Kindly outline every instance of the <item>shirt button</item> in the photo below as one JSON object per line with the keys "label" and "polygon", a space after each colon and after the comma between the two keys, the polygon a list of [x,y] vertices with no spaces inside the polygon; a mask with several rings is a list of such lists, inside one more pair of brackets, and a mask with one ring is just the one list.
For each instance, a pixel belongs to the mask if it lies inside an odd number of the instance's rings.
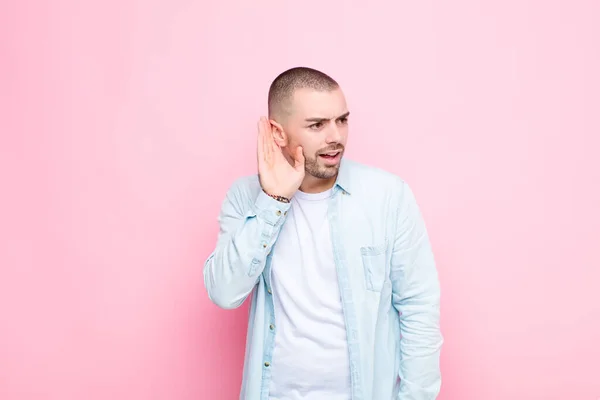
{"label": "shirt button", "polygon": [[270,365],[270,364],[268,361],[264,363],[265,367],[269,367]]}
{"label": "shirt button", "polygon": [[267,246],[267,244],[263,244],[263,248],[266,248]]}
{"label": "shirt button", "polygon": [[272,294],[272,291],[269,287],[268,292],[270,294]]}
{"label": "shirt button", "polygon": [[281,211],[279,210],[275,213],[279,216],[281,215]]}
{"label": "shirt button", "polygon": [[274,325],[272,324],[270,324],[269,327],[270,330],[274,330]]}
{"label": "shirt button", "polygon": [[285,210],[284,215],[287,215],[287,211],[286,212]]}

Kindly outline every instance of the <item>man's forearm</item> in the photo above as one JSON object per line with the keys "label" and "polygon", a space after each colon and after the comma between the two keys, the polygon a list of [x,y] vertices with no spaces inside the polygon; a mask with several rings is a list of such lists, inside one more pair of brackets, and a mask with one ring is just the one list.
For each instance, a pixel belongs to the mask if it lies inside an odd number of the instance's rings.
{"label": "man's forearm", "polygon": [[440,353],[443,341],[439,326],[439,310],[438,303],[439,295],[433,284],[429,290],[399,306],[401,313],[400,319],[401,323],[401,333],[400,346],[401,358],[399,374],[401,381],[400,391],[398,400],[435,400],[441,388]]}
{"label": "man's forearm", "polygon": [[239,307],[252,291],[264,269],[267,256],[275,242],[283,224],[289,205],[273,199],[261,192],[254,205],[253,209],[244,214],[240,214],[234,200],[238,197],[230,193],[223,204],[219,218],[220,230],[216,248],[207,259],[204,266],[204,283],[210,299],[221,308],[230,309]]}
{"label": "man's forearm", "polygon": [[425,224],[413,194],[408,186],[404,184],[400,195],[402,200],[397,217],[397,229],[391,268],[391,277],[393,288],[393,303],[400,315],[400,367],[398,373],[401,380],[398,400],[434,400],[439,393],[441,385],[440,355],[443,339],[440,329],[440,285],[434,257]]}

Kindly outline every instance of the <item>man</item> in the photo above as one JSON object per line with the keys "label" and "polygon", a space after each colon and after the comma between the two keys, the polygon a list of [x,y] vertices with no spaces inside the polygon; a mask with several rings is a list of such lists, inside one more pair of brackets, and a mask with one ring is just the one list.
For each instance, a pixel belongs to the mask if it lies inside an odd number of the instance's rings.
{"label": "man", "polygon": [[269,119],[261,118],[258,127],[258,174],[237,180],[228,191],[219,216],[220,230],[216,247],[204,265],[204,281],[210,299],[221,308],[238,308],[252,293],[251,300],[241,399],[372,400],[423,400],[437,398],[441,385],[439,355],[443,340],[439,329],[439,304],[440,292],[436,268],[424,222],[409,186],[393,174],[343,158],[348,132],[348,110],[343,92],[335,80],[320,71],[302,67],[285,71],[272,82],[268,98]]}

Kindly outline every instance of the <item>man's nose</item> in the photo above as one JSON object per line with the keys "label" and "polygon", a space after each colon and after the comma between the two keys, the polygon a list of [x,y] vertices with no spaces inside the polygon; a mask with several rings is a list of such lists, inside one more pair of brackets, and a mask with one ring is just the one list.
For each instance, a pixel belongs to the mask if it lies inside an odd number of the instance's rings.
{"label": "man's nose", "polygon": [[341,134],[339,128],[335,122],[336,121],[332,121],[332,123],[329,127],[328,131],[327,132],[326,142],[329,143],[336,143],[340,141],[341,139]]}

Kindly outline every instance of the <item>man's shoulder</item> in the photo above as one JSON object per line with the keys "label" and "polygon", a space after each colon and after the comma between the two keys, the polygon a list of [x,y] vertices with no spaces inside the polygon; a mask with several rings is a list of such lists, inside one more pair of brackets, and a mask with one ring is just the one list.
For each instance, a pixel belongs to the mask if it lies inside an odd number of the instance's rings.
{"label": "man's shoulder", "polygon": [[389,170],[374,165],[368,164],[354,160],[349,159],[345,161],[348,171],[349,177],[355,185],[362,187],[378,186],[383,185],[402,186],[406,183],[401,176]]}
{"label": "man's shoulder", "polygon": [[230,191],[237,193],[250,195],[251,196],[257,194],[261,189],[259,178],[257,173],[254,174],[238,176],[232,183],[230,187]]}
{"label": "man's shoulder", "polygon": [[393,205],[396,207],[416,201],[411,186],[398,174],[384,168],[355,161],[348,160],[347,167],[351,193],[357,196],[358,199],[367,200],[369,204],[382,204]]}

